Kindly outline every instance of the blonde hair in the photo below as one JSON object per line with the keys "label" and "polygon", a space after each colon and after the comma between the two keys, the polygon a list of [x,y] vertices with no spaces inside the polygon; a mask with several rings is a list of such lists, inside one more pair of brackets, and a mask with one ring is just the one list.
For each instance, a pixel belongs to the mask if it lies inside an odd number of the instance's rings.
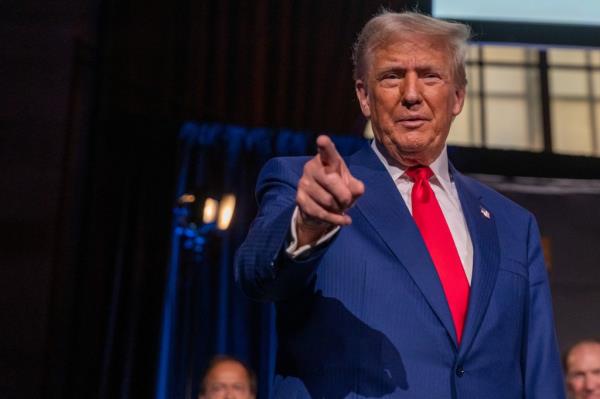
{"label": "blonde hair", "polygon": [[396,13],[385,10],[368,21],[361,31],[353,47],[354,80],[364,79],[372,53],[377,49],[388,45],[402,37],[424,36],[435,40],[446,48],[451,59],[455,83],[463,87],[467,84],[465,64],[467,48],[467,41],[471,36],[471,30],[469,26],[461,23],[444,21],[414,12],[408,12]]}

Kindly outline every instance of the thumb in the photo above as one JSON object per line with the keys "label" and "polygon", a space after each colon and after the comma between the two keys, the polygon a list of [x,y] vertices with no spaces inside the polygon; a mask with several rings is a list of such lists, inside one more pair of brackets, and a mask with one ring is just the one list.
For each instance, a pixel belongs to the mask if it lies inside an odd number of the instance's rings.
{"label": "thumb", "polygon": [[364,183],[360,180],[350,175],[348,185],[348,187],[354,199],[355,199],[363,195],[365,191],[365,187]]}

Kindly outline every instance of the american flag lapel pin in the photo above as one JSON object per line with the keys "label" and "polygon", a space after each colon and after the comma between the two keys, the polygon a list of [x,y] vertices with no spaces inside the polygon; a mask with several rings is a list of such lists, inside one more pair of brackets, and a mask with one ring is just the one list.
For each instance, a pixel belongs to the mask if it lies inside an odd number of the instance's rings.
{"label": "american flag lapel pin", "polygon": [[490,212],[486,209],[482,207],[480,209],[481,213],[485,218],[490,219],[491,215],[490,217]]}

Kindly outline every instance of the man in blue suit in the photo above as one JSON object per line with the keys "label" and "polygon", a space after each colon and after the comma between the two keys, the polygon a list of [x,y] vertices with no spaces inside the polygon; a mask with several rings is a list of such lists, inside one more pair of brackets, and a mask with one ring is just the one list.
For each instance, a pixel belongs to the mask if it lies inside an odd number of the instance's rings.
{"label": "man in blue suit", "polygon": [[278,337],[277,373],[272,393],[275,398],[361,398],[374,397],[424,399],[451,398],[488,399],[554,399],[565,398],[552,314],[550,292],[535,220],[531,214],[499,194],[456,171],[446,157],[446,139],[453,119],[462,110],[466,84],[464,61],[469,28],[418,14],[385,12],[371,19],[362,30],[354,49],[355,89],[363,113],[371,122],[376,140],[349,158],[341,158],[328,136],[317,138],[318,154],[312,158],[273,158],[262,170],[256,189],[260,210],[236,258],[236,280],[250,297],[276,303]]}

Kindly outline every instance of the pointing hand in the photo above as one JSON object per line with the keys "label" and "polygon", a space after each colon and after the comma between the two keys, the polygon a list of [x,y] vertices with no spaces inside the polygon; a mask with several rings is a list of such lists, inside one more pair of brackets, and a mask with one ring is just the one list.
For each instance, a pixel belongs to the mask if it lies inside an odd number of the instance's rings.
{"label": "pointing hand", "polygon": [[305,164],[302,176],[299,181],[296,201],[300,211],[297,223],[297,229],[299,246],[315,241],[333,226],[342,226],[351,224],[351,218],[345,213],[364,192],[364,184],[359,180],[353,177],[341,156],[337,151],[334,144],[328,136],[321,135],[317,139],[318,154]]}

